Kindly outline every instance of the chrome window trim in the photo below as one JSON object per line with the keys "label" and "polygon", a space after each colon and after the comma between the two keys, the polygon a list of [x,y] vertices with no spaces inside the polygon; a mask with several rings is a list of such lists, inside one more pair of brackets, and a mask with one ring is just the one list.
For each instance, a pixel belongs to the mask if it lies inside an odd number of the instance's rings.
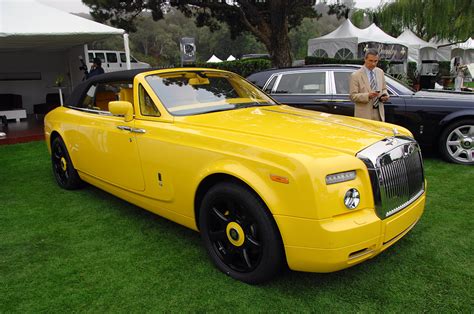
{"label": "chrome window trim", "polygon": [[[300,70],[280,72],[272,74],[265,84],[262,90],[265,90],[269,83],[270,83],[274,76],[279,76],[275,82],[271,91],[270,95],[286,95],[290,96],[295,95],[301,96],[302,95],[309,95],[313,96],[322,95],[330,95],[330,90],[329,86],[330,82],[330,77],[328,71],[325,69],[318,69],[317,71],[314,69],[304,69]],[[325,94],[317,93],[291,93],[287,94],[281,93],[276,93],[276,90],[283,76],[286,75],[296,74],[303,73],[320,73],[325,71],[325,81],[326,79]]]}
{"label": "chrome window trim", "polygon": [[273,78],[277,77],[274,84],[273,84],[272,88],[269,93],[270,94],[271,94],[278,79],[278,74],[272,74],[269,78],[265,83],[263,87],[262,86],[262,91],[266,92],[265,91],[266,89],[271,82],[272,82]]}
{"label": "chrome window trim", "polygon": [[96,114],[110,116],[114,116],[110,111],[106,111],[94,109],[77,107],[73,106],[65,106],[65,107],[83,112],[91,113]]}
{"label": "chrome window trim", "polygon": [[[351,94],[337,94],[335,83],[335,79],[334,72],[347,72],[351,73],[351,74],[357,70],[357,68],[340,68],[336,69],[305,69],[290,71],[280,72],[272,74],[263,86],[264,91],[275,76],[278,76],[270,92],[271,95],[275,94],[278,95],[335,95],[348,96]],[[326,94],[321,94],[313,93],[315,94],[302,93],[280,94],[276,93],[276,89],[278,86],[283,75],[289,74],[308,73],[322,72],[326,72]],[[401,96],[396,91],[387,84],[387,90],[391,93],[390,97],[397,97]]]}
{"label": "chrome window trim", "polygon": [[[347,72],[351,73],[351,74],[357,70],[358,69],[348,69],[343,68],[339,69],[332,69],[327,71],[330,71],[332,74],[332,81],[333,95],[336,95],[347,96],[351,94],[338,94],[336,90],[335,83],[335,77],[334,72]],[[396,97],[400,96],[398,93],[387,84],[387,89],[390,93],[392,93],[391,97],[396,96]],[[386,75],[385,78],[387,78]],[[386,82],[387,83],[387,79]]]}

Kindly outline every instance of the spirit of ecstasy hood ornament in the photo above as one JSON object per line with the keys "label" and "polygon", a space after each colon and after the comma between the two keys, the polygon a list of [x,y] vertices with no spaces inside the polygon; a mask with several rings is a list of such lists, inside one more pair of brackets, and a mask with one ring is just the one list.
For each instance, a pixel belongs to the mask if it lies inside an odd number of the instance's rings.
{"label": "spirit of ecstasy hood ornament", "polygon": [[396,128],[394,128],[392,130],[393,132],[393,136],[388,138],[386,138],[386,145],[393,145],[397,143],[396,136],[400,134]]}

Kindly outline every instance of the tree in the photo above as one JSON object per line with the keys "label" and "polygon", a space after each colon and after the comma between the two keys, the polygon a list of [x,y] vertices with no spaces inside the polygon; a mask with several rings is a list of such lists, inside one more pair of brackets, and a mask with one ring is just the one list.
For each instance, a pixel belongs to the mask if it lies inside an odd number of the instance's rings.
{"label": "tree", "polygon": [[415,1],[409,0],[395,0],[394,2],[383,4],[376,13],[377,20],[382,28],[391,35],[396,36],[402,32],[404,28],[409,28],[422,39],[429,40],[435,37],[439,39],[446,39],[452,41],[464,41],[473,35],[474,23],[474,1],[470,0],[419,0]]}
{"label": "tree", "polygon": [[130,32],[136,31],[136,18],[145,10],[150,11],[154,20],[161,20],[170,6],[176,7],[188,17],[194,16],[196,20],[196,26],[208,26],[212,32],[221,28],[220,22],[227,24],[232,40],[246,32],[250,32],[265,46],[271,57],[274,65],[278,67],[291,66],[289,31],[302,23],[303,18],[308,17],[314,18],[319,16],[313,7],[317,0],[213,0],[198,0],[190,1],[168,0],[136,0],[132,1],[110,0],[83,0],[83,3],[91,8],[91,15],[100,22],[108,22],[113,25],[124,29]]}

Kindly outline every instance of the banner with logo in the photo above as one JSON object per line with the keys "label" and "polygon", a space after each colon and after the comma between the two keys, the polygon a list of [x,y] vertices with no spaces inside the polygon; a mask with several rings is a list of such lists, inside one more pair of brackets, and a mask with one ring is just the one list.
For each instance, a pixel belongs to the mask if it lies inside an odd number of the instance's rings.
{"label": "banner with logo", "polygon": [[388,61],[405,62],[408,56],[408,48],[405,46],[397,44],[387,44],[376,42],[364,42],[358,44],[358,59],[364,59],[366,50],[370,48],[373,48],[377,50],[379,54],[379,59]]}
{"label": "banner with logo", "polygon": [[185,37],[181,39],[180,43],[181,61],[181,65],[185,65],[194,64],[196,60],[196,53],[195,38]]}

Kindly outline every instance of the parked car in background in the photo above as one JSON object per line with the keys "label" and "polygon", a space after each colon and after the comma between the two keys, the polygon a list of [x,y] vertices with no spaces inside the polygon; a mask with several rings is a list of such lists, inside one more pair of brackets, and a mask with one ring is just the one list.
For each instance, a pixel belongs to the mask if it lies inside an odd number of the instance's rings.
{"label": "parked car in background", "polygon": [[[387,122],[403,126],[410,130],[421,145],[427,148],[436,148],[446,160],[456,163],[474,165],[474,93],[463,93],[431,91],[414,91],[398,80],[386,75],[386,80],[391,100],[385,104],[385,113]],[[329,113],[350,116],[354,116],[354,106],[349,97],[349,83],[350,75],[361,66],[354,65],[322,65],[318,66],[278,69],[268,70],[250,75],[247,79],[259,87],[279,102],[296,107]]]}
{"label": "parked car in background", "polygon": [[271,98],[236,74],[224,71],[200,68],[152,70],[136,70],[108,73],[90,78],[76,88],[63,107],[56,108],[45,117],[45,139],[51,153],[52,169],[58,184],[65,189],[78,188],[83,180],[130,202],[192,229],[200,231],[205,246],[211,259],[220,270],[234,278],[249,283],[257,283],[270,279],[286,264],[293,270],[317,272],[331,272],[352,266],[375,256],[391,246],[411,230],[423,213],[426,193],[422,159],[418,145],[407,129],[400,127],[396,133],[392,124],[332,115],[276,104]]}
{"label": "parked car in background", "polygon": [[[126,61],[126,56],[125,52],[121,51],[99,50],[88,50],[89,66],[91,69],[93,58],[99,58],[102,62],[102,67],[105,72],[110,72],[127,70]],[[130,57],[131,69],[141,69],[150,68],[151,66],[147,63],[139,61],[131,55]]]}

